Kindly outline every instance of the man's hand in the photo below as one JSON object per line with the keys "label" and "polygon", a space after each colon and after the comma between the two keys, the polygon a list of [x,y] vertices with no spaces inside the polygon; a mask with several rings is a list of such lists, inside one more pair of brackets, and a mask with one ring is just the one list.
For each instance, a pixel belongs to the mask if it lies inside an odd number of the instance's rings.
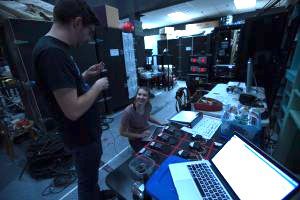
{"label": "man's hand", "polygon": [[85,80],[87,80],[94,77],[98,76],[100,73],[105,71],[105,64],[102,62],[99,63],[94,65],[88,68],[82,75]]}
{"label": "man's hand", "polygon": [[101,91],[108,89],[109,85],[109,83],[107,77],[103,77],[105,78],[101,78],[96,81],[95,84],[100,90]]}

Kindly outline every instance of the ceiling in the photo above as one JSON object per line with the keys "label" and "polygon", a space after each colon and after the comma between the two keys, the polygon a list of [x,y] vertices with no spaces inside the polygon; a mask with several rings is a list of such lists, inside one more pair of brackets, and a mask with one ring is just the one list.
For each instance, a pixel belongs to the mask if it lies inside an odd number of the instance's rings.
{"label": "ceiling", "polygon": [[[170,6],[189,1],[192,1],[190,0],[85,0],[88,4],[92,6],[96,6],[105,4],[118,8],[119,12],[119,16],[121,20],[130,16],[134,16],[135,13],[143,13],[148,11],[155,10],[166,7]],[[54,4],[58,0],[43,0],[49,3]]]}
{"label": "ceiling", "polygon": [[[118,8],[119,12],[119,16],[122,21],[127,21],[129,16],[133,16],[137,13],[144,15],[141,19],[143,24],[143,28],[156,28],[198,20],[229,15],[252,11],[263,8],[268,2],[273,2],[276,0],[257,0],[256,7],[252,9],[244,10],[237,10],[234,5],[233,0],[121,0],[86,0],[91,6],[95,6],[105,4]],[[175,12],[180,12],[184,13],[189,16],[189,19],[185,19],[185,20],[181,18],[173,19],[166,15]],[[287,0],[283,0],[276,6],[284,5]],[[47,2],[54,4],[56,0],[43,0]]]}
{"label": "ceiling", "polygon": [[[144,16],[140,18],[143,24],[143,29],[148,29],[167,26],[191,21],[200,20],[206,18],[214,17],[223,16],[242,13],[252,11],[263,8],[270,0],[257,0],[256,7],[252,9],[242,10],[237,10],[234,5],[234,0],[194,0],[164,8],[144,13],[142,13]],[[185,19],[179,18],[176,19],[168,17],[167,14],[174,12],[181,12],[189,16],[189,19]],[[281,1],[282,5],[285,1]]]}

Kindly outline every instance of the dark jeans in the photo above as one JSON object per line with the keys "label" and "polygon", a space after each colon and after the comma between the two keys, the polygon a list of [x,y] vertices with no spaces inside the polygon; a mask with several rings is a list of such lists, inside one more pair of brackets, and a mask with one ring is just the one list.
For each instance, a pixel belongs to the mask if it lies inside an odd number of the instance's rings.
{"label": "dark jeans", "polygon": [[98,175],[98,171],[100,163],[100,160],[102,153],[101,145],[96,142],[94,143],[79,147],[76,147],[73,151],[73,155],[75,163],[75,166],[78,178],[78,199],[81,200],[98,200],[100,199],[99,194]]}

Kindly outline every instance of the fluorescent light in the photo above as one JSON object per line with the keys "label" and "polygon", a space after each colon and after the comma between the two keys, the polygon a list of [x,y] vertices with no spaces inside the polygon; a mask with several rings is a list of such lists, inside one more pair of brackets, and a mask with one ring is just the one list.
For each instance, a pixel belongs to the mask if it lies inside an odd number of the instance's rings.
{"label": "fluorescent light", "polygon": [[184,13],[180,12],[174,12],[169,14],[168,13],[168,18],[169,16],[172,20],[177,21],[182,21],[191,19],[191,17]]}
{"label": "fluorescent light", "polygon": [[150,29],[155,28],[160,26],[158,24],[148,23],[142,23],[142,28],[145,29]]}
{"label": "fluorescent light", "polygon": [[236,9],[245,9],[254,8],[256,5],[256,0],[234,0],[234,2]]}

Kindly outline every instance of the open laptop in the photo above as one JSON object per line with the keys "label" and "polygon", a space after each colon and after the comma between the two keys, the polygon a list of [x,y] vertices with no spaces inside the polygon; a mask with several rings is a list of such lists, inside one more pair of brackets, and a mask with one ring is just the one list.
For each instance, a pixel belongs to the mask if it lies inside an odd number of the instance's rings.
{"label": "open laptop", "polygon": [[186,162],[182,163],[170,164],[169,167],[171,174],[178,196],[180,200],[218,199],[267,200],[287,199],[299,191],[299,180],[295,177],[286,169],[280,165],[266,154],[252,144],[242,136],[235,134],[211,160],[206,160]]}

